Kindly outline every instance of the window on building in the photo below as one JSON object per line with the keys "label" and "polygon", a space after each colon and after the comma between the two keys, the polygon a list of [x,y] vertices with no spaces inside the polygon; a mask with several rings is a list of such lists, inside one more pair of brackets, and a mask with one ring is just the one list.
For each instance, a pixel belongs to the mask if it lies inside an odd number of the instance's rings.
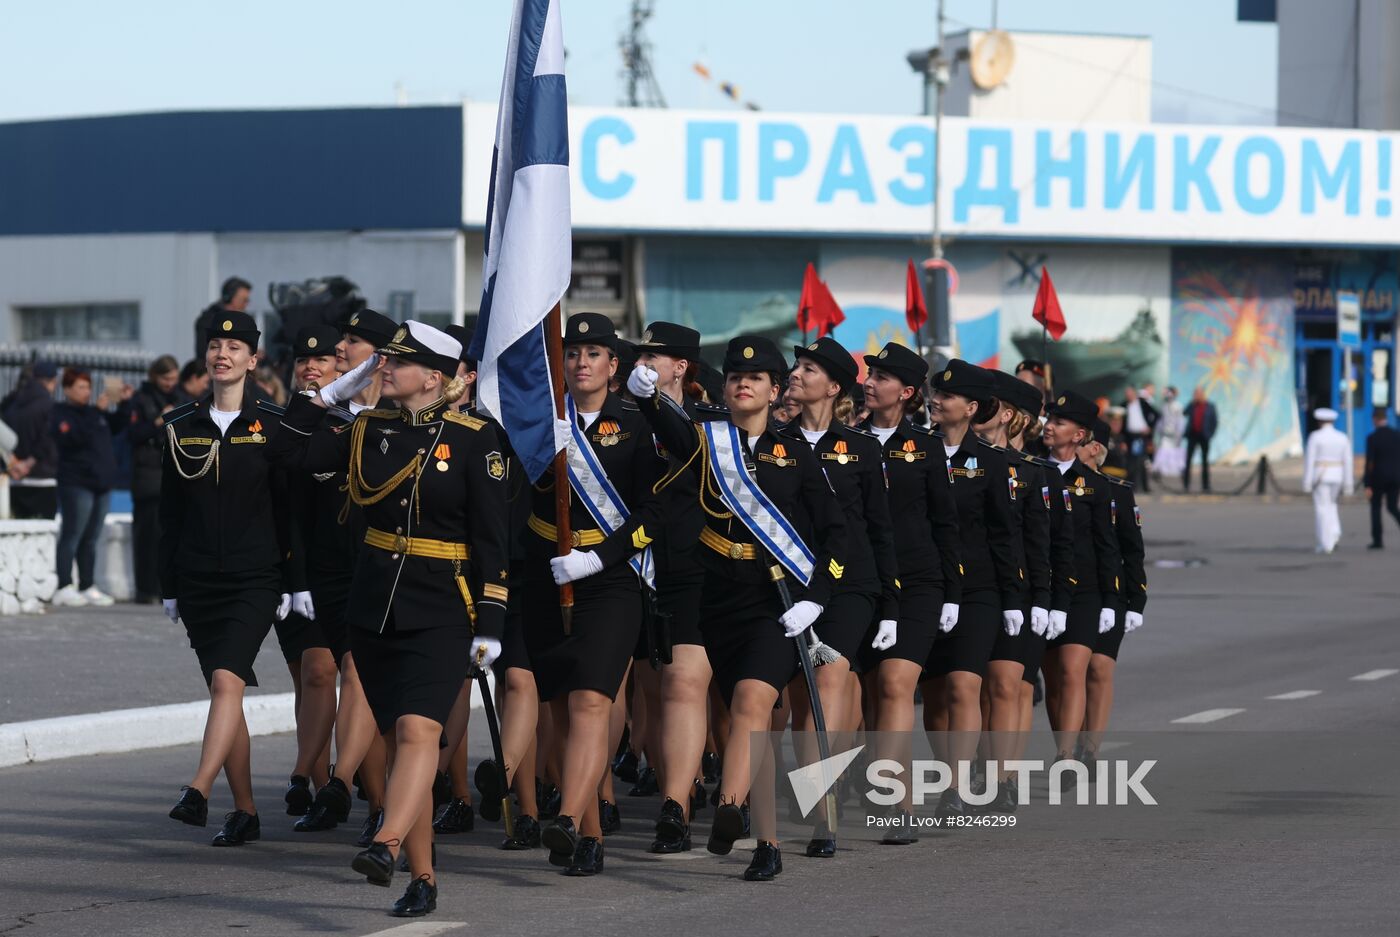
{"label": "window on building", "polygon": [[139,305],[135,303],[87,304],[23,306],[17,308],[20,339],[25,342],[103,342],[136,343],[140,341],[139,318]]}

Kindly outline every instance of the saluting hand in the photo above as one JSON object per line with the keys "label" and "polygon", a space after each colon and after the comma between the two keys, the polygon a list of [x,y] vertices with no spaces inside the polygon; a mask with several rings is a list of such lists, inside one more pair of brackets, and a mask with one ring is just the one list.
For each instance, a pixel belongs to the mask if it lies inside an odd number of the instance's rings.
{"label": "saluting hand", "polygon": [[371,384],[375,373],[383,362],[383,358],[376,352],[359,365],[337,378],[319,391],[320,400],[329,408],[350,400]]}
{"label": "saluting hand", "polygon": [[1044,635],[1049,625],[1049,614],[1046,609],[1038,607],[1031,607],[1031,614],[1030,623],[1032,631],[1039,636]]}
{"label": "saluting hand", "polygon": [[179,624],[179,614],[177,600],[172,598],[167,598],[162,601],[163,610],[173,623]]}
{"label": "saluting hand", "polygon": [[1014,637],[1018,636],[1024,624],[1024,615],[1022,611],[1018,609],[1002,610],[1004,628],[1008,636]]}
{"label": "saluting hand", "polygon": [[939,624],[940,630],[945,633],[951,631],[958,623],[960,611],[960,606],[955,603],[944,603],[940,611]]}
{"label": "saluting hand", "polygon": [[659,375],[656,371],[644,365],[638,365],[633,368],[627,382],[627,388],[637,399],[646,399],[654,396]]}
{"label": "saluting hand", "polygon": [[603,570],[603,562],[595,552],[574,549],[564,556],[550,558],[551,571],[556,584],[561,585],[594,575]]}
{"label": "saluting hand", "polygon": [[1064,633],[1067,627],[1067,612],[1065,611],[1052,609],[1049,614],[1049,624],[1047,627],[1045,636],[1047,640],[1053,640]]}
{"label": "saluting hand", "polygon": [[1143,623],[1143,617],[1141,613],[1133,611],[1127,611],[1125,617],[1125,632],[1130,633],[1141,627]]}
{"label": "saluting hand", "polygon": [[1116,613],[1114,609],[1110,608],[1102,608],[1099,615],[1098,624],[1098,630],[1101,635],[1112,630],[1116,623]]}
{"label": "saluting hand", "polygon": [[878,625],[878,631],[871,645],[872,649],[879,650],[885,650],[895,645],[897,638],[897,622],[893,620],[881,620]]}

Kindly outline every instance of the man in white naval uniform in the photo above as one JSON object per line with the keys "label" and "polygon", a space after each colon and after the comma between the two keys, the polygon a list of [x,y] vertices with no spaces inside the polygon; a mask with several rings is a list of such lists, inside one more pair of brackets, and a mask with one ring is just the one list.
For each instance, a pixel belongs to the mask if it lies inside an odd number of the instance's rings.
{"label": "man in white naval uniform", "polygon": [[1305,469],[1303,483],[1304,490],[1312,493],[1314,504],[1317,544],[1315,553],[1333,553],[1342,533],[1337,501],[1342,493],[1350,494],[1353,488],[1354,461],[1350,442],[1347,436],[1333,425],[1339,415],[1329,408],[1320,408],[1313,413],[1320,426],[1307,438]]}

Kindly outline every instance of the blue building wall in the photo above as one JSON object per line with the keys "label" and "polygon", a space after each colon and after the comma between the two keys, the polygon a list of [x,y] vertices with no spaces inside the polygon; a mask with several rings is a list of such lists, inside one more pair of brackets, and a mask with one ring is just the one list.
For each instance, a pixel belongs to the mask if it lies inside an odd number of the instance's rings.
{"label": "blue building wall", "polygon": [[461,107],[440,107],[164,113],[0,124],[0,235],[457,228],[461,225],[463,143]]}

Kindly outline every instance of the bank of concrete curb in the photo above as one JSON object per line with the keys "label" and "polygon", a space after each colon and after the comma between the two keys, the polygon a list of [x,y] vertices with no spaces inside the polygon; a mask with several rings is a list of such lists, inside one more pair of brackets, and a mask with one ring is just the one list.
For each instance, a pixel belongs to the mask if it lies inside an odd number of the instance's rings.
{"label": "bank of concrete curb", "polygon": [[[210,702],[205,700],[184,703],[92,713],[0,724],[0,768],[99,754],[113,754],[198,743],[202,738]],[[250,735],[261,736],[295,731],[294,693],[248,695],[243,702]],[[479,687],[473,684],[473,709],[481,708]]]}

